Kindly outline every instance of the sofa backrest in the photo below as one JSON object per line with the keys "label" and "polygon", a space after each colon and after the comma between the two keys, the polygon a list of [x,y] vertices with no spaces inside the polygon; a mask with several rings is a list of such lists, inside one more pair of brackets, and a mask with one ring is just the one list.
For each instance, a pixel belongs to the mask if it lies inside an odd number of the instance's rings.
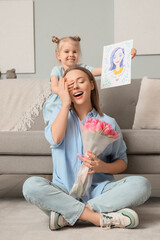
{"label": "sofa backrest", "polygon": [[[97,79],[97,85],[99,90],[100,104],[102,111],[108,115],[114,118],[115,118],[121,129],[131,129],[133,124],[135,112],[136,105],[138,100],[139,92],[141,83],[141,79],[132,79],[131,84],[118,87],[104,89],[100,89],[100,81],[101,80]],[[35,120],[30,130],[44,130],[45,126],[43,119],[43,115],[41,110],[40,114]]]}
{"label": "sofa backrest", "polygon": [[43,118],[43,114],[41,109],[40,114],[40,115],[36,117],[33,123],[32,125],[31,123],[31,129],[30,127],[29,131],[35,131],[44,130],[45,126]]}
{"label": "sofa backrest", "polygon": [[117,87],[102,89],[100,89],[100,80],[97,80],[97,84],[99,89],[100,105],[103,112],[112,117],[115,118],[121,129],[131,129],[133,124],[135,112],[136,105],[138,100],[139,92],[141,83],[141,79],[132,79],[131,84],[126,85]]}

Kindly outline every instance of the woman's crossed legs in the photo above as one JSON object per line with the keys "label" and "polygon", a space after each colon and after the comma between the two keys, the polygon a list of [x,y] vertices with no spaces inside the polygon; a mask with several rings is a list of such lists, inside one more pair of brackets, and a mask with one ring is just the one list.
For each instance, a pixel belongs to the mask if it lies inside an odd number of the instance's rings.
{"label": "woman's crossed legs", "polygon": [[106,185],[101,195],[93,199],[89,200],[87,205],[75,199],[69,195],[66,190],[60,187],[46,179],[41,177],[34,177],[28,178],[25,182],[23,186],[23,194],[27,201],[38,207],[50,216],[50,227],[52,230],[60,228],[67,225],[74,225],[77,220],[81,220],[89,222],[97,226],[108,227],[135,227],[138,223],[138,216],[134,211],[130,209],[126,209],[122,211],[121,209],[128,207],[134,207],[144,203],[149,197],[151,191],[150,184],[147,179],[137,176],[128,177],[116,182],[112,182]]}

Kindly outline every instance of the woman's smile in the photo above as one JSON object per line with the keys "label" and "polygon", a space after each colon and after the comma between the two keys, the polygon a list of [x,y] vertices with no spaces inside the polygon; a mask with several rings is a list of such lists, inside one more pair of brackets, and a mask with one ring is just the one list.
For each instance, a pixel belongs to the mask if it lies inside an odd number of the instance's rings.
{"label": "woman's smile", "polygon": [[83,91],[78,91],[74,93],[73,96],[77,99],[81,98],[83,94]]}

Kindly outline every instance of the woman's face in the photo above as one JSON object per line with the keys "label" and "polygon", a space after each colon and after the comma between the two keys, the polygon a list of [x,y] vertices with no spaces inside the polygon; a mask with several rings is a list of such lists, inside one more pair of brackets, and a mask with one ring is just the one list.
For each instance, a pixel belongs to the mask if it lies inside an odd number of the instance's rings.
{"label": "woman's face", "polygon": [[113,58],[113,62],[115,65],[119,65],[120,64],[122,60],[124,55],[122,49],[118,49],[115,54]]}
{"label": "woman's face", "polygon": [[73,88],[70,92],[71,101],[73,102],[74,106],[79,106],[83,104],[86,105],[84,104],[89,105],[87,104],[91,105],[91,90],[95,89],[94,88],[94,83],[89,81],[88,75],[84,72],[80,70],[76,69],[68,72],[65,77],[66,77],[68,83],[72,80],[74,81]]}

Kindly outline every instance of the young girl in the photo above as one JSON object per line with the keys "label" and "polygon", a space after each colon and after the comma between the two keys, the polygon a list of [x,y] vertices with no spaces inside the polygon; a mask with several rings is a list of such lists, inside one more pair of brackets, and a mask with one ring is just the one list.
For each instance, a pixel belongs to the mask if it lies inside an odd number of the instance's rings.
{"label": "young girl", "polygon": [[[116,174],[124,171],[127,166],[127,162],[126,147],[119,127],[114,119],[102,113],[99,104],[98,92],[96,82],[90,71],[81,67],[74,67],[66,71],[65,78],[60,77],[59,84],[59,88],[58,93],[63,105],[55,105],[52,116],[48,125],[45,129],[45,135],[51,146],[53,163],[54,169],[52,182],[41,177],[32,177],[27,179],[23,187],[23,193],[26,200],[40,208],[49,216],[49,226],[51,230],[59,229],[65,226],[73,226],[79,220],[86,221],[98,226],[109,228],[135,228],[138,224],[138,216],[135,211],[129,208],[142,204],[149,198],[151,190],[150,184],[146,178],[139,176],[134,176],[125,178],[119,181],[115,182],[112,174]],[[84,154],[79,122],[83,123],[86,118],[96,118],[111,124],[112,128],[117,131],[120,135],[119,139],[114,142],[108,147],[98,157],[91,152],[87,152],[89,157],[80,157]],[[92,185],[86,196],[88,197],[75,198],[69,195],[69,193],[74,183],[78,170],[82,163],[90,168],[93,175]]]}
{"label": "young girl", "polygon": [[[52,69],[51,74],[51,84],[52,94],[45,103],[44,105],[43,112],[45,117],[45,121],[46,125],[48,123],[51,116],[53,107],[57,104],[61,104],[61,101],[58,95],[59,90],[58,83],[59,79],[64,75],[64,71],[71,67],[79,66],[84,67],[90,71],[94,76],[98,76],[101,75],[102,68],[100,67],[94,67],[96,68],[83,64],[78,64],[81,53],[80,44],[80,40],[81,40],[79,36],[70,37],[65,37],[60,39],[54,36],[53,35],[52,40],[52,41],[57,44],[56,49],[56,56],[59,61],[61,65],[60,66],[56,66]],[[131,53],[132,59],[136,54],[136,49],[132,49]]]}

